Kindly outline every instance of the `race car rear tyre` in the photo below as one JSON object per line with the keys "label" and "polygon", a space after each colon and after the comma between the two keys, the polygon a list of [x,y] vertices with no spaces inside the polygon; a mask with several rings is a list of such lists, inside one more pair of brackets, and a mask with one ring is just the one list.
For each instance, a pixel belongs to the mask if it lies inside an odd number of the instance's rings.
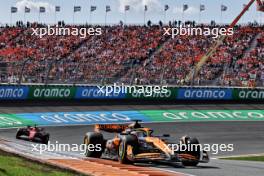
{"label": "race car rear tyre", "polygon": [[133,155],[137,154],[138,148],[138,141],[136,136],[132,135],[128,135],[124,137],[121,142],[119,146],[118,153],[118,159],[121,164],[130,164],[134,162],[130,159],[129,159],[127,151],[128,151],[128,147],[131,147],[132,152],[132,156]]}
{"label": "race car rear tyre", "polygon": [[185,160],[187,161],[182,161],[183,166],[197,166],[199,163],[199,161],[191,161]]}
{"label": "race car rear tyre", "polygon": [[49,141],[49,135],[45,135],[47,136],[43,136],[42,143],[47,145]]}
{"label": "race car rear tyre", "polygon": [[[185,151],[186,154],[189,154],[195,157],[197,159],[195,160],[183,160],[182,163],[184,166],[197,166],[199,163],[200,153],[201,149],[200,146],[198,146],[196,151]],[[188,144],[199,144],[199,142],[197,138],[191,138],[190,137],[186,138],[187,145]]]}
{"label": "race car rear tyre", "polygon": [[[103,136],[101,133],[92,132],[88,132],[85,137],[84,140],[84,144],[87,146],[86,149],[85,156],[88,157],[100,158],[103,152],[105,147],[104,146],[104,142],[105,144]],[[97,151],[95,148],[96,144],[97,145],[100,144],[101,146],[101,150]],[[90,144],[94,145],[93,150],[89,149],[89,147],[88,147]]]}

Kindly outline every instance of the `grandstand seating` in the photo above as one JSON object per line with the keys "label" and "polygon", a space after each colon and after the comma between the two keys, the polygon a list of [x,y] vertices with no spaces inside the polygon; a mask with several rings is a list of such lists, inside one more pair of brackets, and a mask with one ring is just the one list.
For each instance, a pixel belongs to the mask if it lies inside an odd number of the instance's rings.
{"label": "grandstand seating", "polygon": [[211,36],[178,36],[173,39],[163,35],[163,28],[159,26],[123,26],[117,25],[115,26],[101,27],[103,32],[102,36],[90,36],[86,38],[81,38],[77,36],[46,36],[40,39],[38,36],[32,36],[32,28],[23,26],[21,27],[2,27],[0,30],[0,79],[1,83],[8,82],[37,83],[83,83],[87,84],[110,83],[118,82],[123,83],[149,84],[196,85],[247,86],[253,82],[258,85],[262,85],[261,75],[264,71],[264,31],[263,27],[257,26],[236,26],[234,35],[227,38],[204,66],[192,82],[186,82],[185,79],[188,74],[193,71],[194,67],[197,62],[199,57],[206,52],[215,41]]}

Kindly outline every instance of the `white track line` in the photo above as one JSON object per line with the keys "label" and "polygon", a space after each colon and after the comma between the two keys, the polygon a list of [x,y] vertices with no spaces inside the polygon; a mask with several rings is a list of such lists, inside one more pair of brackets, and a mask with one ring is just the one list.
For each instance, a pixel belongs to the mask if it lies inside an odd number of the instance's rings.
{"label": "white track line", "polygon": [[158,169],[159,170],[168,172],[176,174],[181,174],[182,176],[182,174],[186,176],[196,176],[194,175],[181,172],[174,171],[165,169],[158,168],[154,168],[154,169]]}
{"label": "white track line", "polygon": [[255,154],[248,154],[236,155],[222,156],[217,157],[216,159],[231,158],[240,157],[244,157],[259,156],[264,156],[264,153],[259,153]]}

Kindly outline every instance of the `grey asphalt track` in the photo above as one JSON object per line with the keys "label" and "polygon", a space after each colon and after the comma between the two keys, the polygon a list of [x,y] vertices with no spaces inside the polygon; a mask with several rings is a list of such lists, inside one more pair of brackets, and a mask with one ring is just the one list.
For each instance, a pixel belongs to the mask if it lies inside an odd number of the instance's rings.
{"label": "grey asphalt track", "polygon": [[264,104],[209,104],[204,104],[200,103],[202,104],[194,104],[172,105],[112,105],[96,106],[98,105],[93,106],[89,105],[89,106],[82,105],[84,106],[49,106],[45,105],[44,107],[42,106],[22,106],[20,105],[8,107],[0,105],[0,112],[1,114],[8,113],[23,113],[44,112],[54,112],[87,111],[98,111],[125,110],[157,110],[155,109],[164,110],[170,109],[181,110],[206,110],[210,109],[217,110],[243,110],[241,109],[248,110],[248,109],[255,110],[264,110]]}
{"label": "grey asphalt track", "polygon": [[[208,144],[234,144],[234,152],[220,152],[216,155],[212,155],[212,157],[221,156],[238,155],[247,154],[264,153],[264,122],[208,122],[204,123],[200,122],[183,122],[179,123],[162,123],[146,124],[143,126],[149,127],[155,130],[155,134],[171,134],[171,141],[179,142],[179,138],[182,136],[187,135],[198,138],[201,143]],[[93,131],[94,126],[73,126],[71,127],[46,127],[47,131],[51,134],[51,143],[57,141],[64,144],[78,144],[82,143],[84,134],[89,131]],[[0,136],[3,137],[14,138],[15,136],[16,129],[12,129],[10,130],[0,130]]]}
{"label": "grey asphalt track", "polygon": [[[234,152],[221,152],[216,155],[210,154],[211,158],[216,158],[220,156],[239,155],[260,153],[264,153],[264,122],[185,122],[179,123],[161,123],[145,124],[144,126],[152,128],[155,130],[156,134],[171,134],[171,140],[177,142],[181,136],[186,135],[196,137],[204,144],[234,144]],[[236,161],[232,161],[213,159],[209,163],[205,164],[200,164],[199,167],[190,167],[184,168],[179,165],[168,166],[166,165],[153,165],[155,164],[146,165],[149,167],[156,167],[167,170],[186,173],[199,176],[250,176],[264,176],[264,163],[258,162]],[[262,110],[264,109],[264,105],[253,105],[179,105],[141,106],[104,106],[100,107],[96,106],[58,107],[36,107],[4,108],[0,107],[0,113],[44,112],[73,111],[107,110],[158,109],[257,109]],[[81,144],[85,133],[93,130],[93,126],[74,126],[70,127],[48,127],[47,130],[51,135],[51,142],[54,143],[57,141],[64,144]],[[15,140],[15,129],[11,129],[9,130],[0,130],[0,137],[8,138],[14,140]]]}

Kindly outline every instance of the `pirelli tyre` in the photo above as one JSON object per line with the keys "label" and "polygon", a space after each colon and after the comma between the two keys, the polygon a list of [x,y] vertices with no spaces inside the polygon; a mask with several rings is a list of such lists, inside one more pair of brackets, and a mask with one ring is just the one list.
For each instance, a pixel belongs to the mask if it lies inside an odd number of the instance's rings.
{"label": "pirelli tyre", "polygon": [[19,130],[18,128],[16,135],[16,139],[21,139],[21,136],[29,136],[29,132],[26,130],[22,128],[20,128]]}
{"label": "pirelli tyre", "polygon": [[121,141],[119,146],[118,153],[118,161],[122,164],[131,164],[133,163],[133,159],[132,156],[137,154],[139,146],[137,137],[133,135],[125,135]]}
{"label": "pirelli tyre", "polygon": [[21,139],[19,138],[23,135],[23,131],[20,129],[19,128],[16,134],[16,139]]}
{"label": "pirelli tyre", "polygon": [[[199,162],[201,151],[201,149],[199,145],[197,145],[197,146],[194,151],[190,151],[186,150],[182,153],[184,154],[188,154],[191,155],[196,159],[186,159],[182,160],[182,164],[185,166],[196,166],[200,163]],[[182,143],[185,144],[189,145],[193,144],[199,144],[199,142],[197,138],[193,138],[186,136],[185,138],[184,136],[181,140]]]}
{"label": "pirelli tyre", "polygon": [[86,147],[85,156],[87,157],[100,158],[103,152],[104,148],[104,142],[105,144],[103,136],[101,133],[93,132],[89,132],[85,135],[84,140],[84,144],[87,146],[91,144],[95,145],[100,144],[101,146],[101,150],[98,151],[94,150],[89,150],[89,147]]}
{"label": "pirelli tyre", "polygon": [[42,143],[47,145],[49,141],[50,136],[51,135],[47,134],[43,136],[42,139]]}

